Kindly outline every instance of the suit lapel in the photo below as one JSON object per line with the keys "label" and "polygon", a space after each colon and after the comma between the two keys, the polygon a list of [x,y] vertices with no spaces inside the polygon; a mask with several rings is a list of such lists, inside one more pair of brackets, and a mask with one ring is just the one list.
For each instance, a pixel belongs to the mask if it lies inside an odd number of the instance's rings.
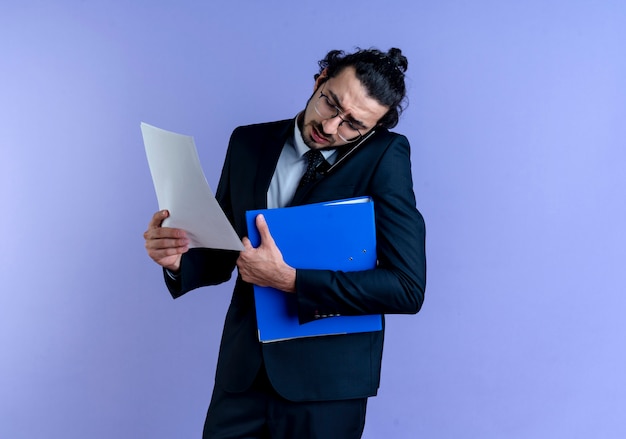
{"label": "suit lapel", "polygon": [[289,135],[293,134],[293,119],[280,124],[271,131],[265,139],[261,140],[262,144],[259,144],[260,154],[258,161],[256,182],[254,186],[254,204],[256,209],[267,208],[267,192],[279,158],[285,143]]}

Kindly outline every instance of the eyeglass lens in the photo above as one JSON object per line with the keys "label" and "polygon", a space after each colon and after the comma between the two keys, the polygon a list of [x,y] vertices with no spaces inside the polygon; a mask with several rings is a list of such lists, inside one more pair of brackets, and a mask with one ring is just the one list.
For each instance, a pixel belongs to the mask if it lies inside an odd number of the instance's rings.
{"label": "eyeglass lens", "polygon": [[315,103],[314,107],[319,116],[325,119],[331,119],[336,117],[340,117],[341,121],[337,129],[337,134],[342,140],[347,142],[355,140],[361,136],[360,131],[353,126],[350,122],[342,117],[340,109],[330,101],[330,99],[322,92],[320,92],[320,96]]}

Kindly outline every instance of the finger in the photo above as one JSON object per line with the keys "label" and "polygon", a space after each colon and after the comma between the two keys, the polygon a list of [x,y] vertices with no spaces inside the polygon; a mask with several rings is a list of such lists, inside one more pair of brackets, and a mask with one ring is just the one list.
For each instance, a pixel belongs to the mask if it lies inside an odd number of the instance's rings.
{"label": "finger", "polygon": [[244,247],[244,251],[250,249],[254,248],[251,243],[251,241],[247,238],[249,237],[245,237],[242,239],[242,243]]}
{"label": "finger", "polygon": [[263,215],[259,214],[256,218],[256,224],[261,240],[261,245],[265,244],[268,245],[275,245],[273,238],[269,230],[269,228]]}
{"label": "finger", "polygon": [[171,254],[161,254],[155,253],[149,254],[153,261],[160,265],[173,271],[178,271],[180,267],[180,264],[183,252]]}
{"label": "finger", "polygon": [[145,247],[149,253],[156,252],[172,252],[168,254],[174,254],[178,253],[185,252],[189,249],[190,242],[186,239],[152,239],[150,240],[146,240]]}
{"label": "finger", "polygon": [[155,213],[149,223],[148,228],[154,228],[161,227],[162,223],[165,218],[169,217],[169,211],[167,210],[162,210]]}
{"label": "finger", "polygon": [[144,232],[144,239],[147,240],[175,239],[179,239],[188,240],[186,233],[183,229],[172,228],[162,227],[158,227],[154,228],[150,228]]}
{"label": "finger", "polygon": [[185,238],[174,239],[156,238],[151,239],[146,239],[145,246],[148,249],[158,250],[161,249],[170,249],[168,248],[179,249],[188,248],[189,243],[189,239]]}
{"label": "finger", "polygon": [[168,257],[182,254],[188,252],[188,247],[184,246],[185,247],[171,247],[160,249],[150,249],[148,252],[149,256],[155,260],[159,260]]}

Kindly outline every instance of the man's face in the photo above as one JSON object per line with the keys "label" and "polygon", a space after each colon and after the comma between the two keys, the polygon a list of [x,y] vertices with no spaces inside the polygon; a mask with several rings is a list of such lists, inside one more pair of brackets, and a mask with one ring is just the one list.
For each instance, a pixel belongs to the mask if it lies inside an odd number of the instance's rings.
{"label": "man's face", "polygon": [[[349,139],[345,140],[340,137],[337,131],[341,123],[346,124],[342,118],[349,122],[358,132],[354,131],[354,137],[358,137],[359,131],[362,136],[375,127],[377,123],[388,111],[388,107],[382,105],[368,95],[366,90],[356,76],[354,68],[346,67],[336,76],[325,81],[325,71],[320,76],[315,83],[315,92],[309,100],[305,109],[301,129],[302,136],[306,145],[312,149],[335,148],[346,144],[355,139]],[[320,99],[329,99],[323,104],[329,104],[336,107],[340,110],[339,117],[321,117],[314,107],[320,98],[320,92],[327,96]]]}

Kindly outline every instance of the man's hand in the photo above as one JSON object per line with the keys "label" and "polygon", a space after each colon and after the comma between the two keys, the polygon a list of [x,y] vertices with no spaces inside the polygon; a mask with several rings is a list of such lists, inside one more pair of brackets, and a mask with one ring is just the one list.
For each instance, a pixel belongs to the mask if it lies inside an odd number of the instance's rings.
{"label": "man's hand", "polygon": [[181,229],[162,227],[162,223],[165,218],[169,217],[169,212],[165,209],[154,214],[148,226],[148,230],[144,233],[145,245],[148,254],[156,263],[173,272],[177,272],[180,268],[180,262],[182,254],[188,251],[189,240],[186,235],[185,231]]}
{"label": "man's hand", "polygon": [[269,286],[287,292],[295,292],[295,286],[296,270],[285,263],[283,259],[282,254],[276,245],[271,235],[268,227],[263,215],[258,215],[255,220],[256,225],[260,235],[261,241],[259,246],[255,249],[251,244],[247,237],[243,238],[244,251],[240,253],[237,263],[238,268],[243,280],[261,286]]}

